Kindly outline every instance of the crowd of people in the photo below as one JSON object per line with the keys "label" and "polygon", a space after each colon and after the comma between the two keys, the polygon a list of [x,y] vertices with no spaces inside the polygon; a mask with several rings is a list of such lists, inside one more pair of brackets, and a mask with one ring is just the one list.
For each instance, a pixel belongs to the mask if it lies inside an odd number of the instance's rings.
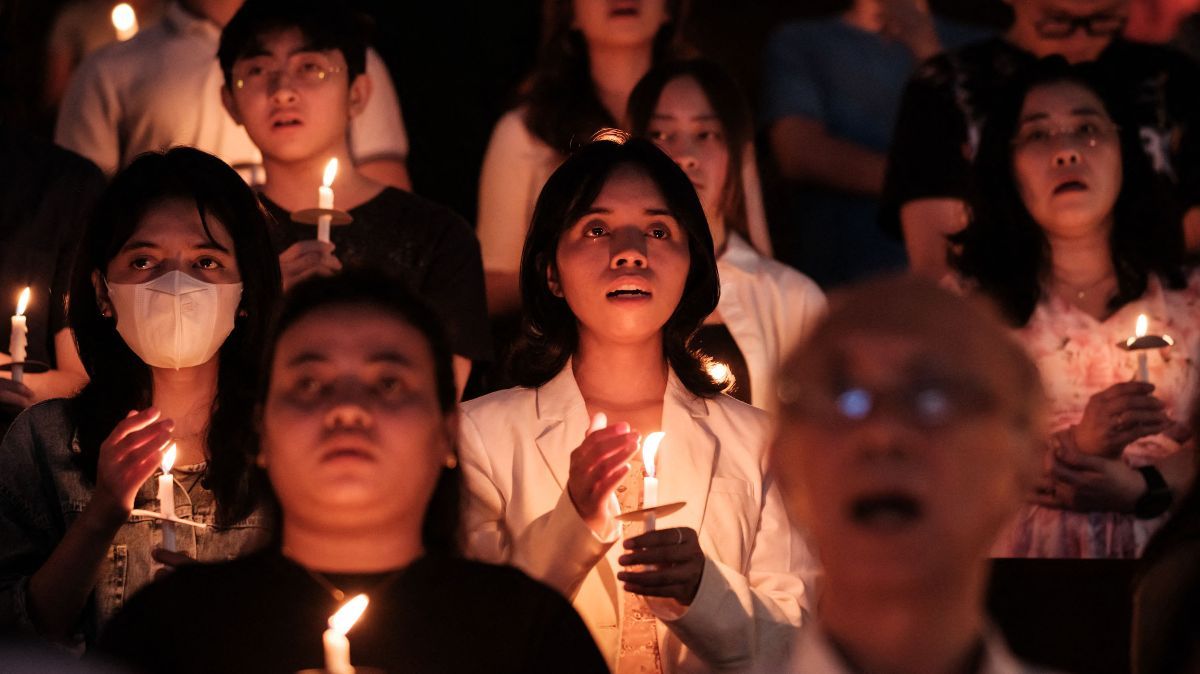
{"label": "crowd of people", "polygon": [[1195,484],[1200,388],[1200,136],[1200,65],[1173,48],[1123,38],[1139,0],[1009,0],[1013,22],[999,33],[934,16],[924,0],[850,0],[824,18],[783,23],[763,46],[763,100],[753,106],[734,75],[687,42],[688,0],[544,0],[540,55],[487,144],[474,220],[414,192],[399,97],[363,14],[323,0],[177,0],[137,3],[156,22],[113,44],[87,34],[97,2],[74,0],[55,27],[52,43],[74,51],[49,65],[47,97],[61,106],[52,144],[0,123],[0,162],[17,169],[0,186],[0,294],[27,288],[0,371],[0,638],[0,664],[142,672],[467,672],[1030,672],[985,610],[990,559],[1125,560],[1138,567],[1129,661],[1139,674],[1186,672],[1200,666],[1200,489]]}

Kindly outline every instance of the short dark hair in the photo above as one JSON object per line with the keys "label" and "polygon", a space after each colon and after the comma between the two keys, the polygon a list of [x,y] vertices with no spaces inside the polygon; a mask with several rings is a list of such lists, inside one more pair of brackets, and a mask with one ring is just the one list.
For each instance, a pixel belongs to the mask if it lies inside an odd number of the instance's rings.
{"label": "short dark hair", "polygon": [[[272,324],[270,337],[264,350],[257,401],[260,412],[264,409],[271,384],[271,370],[280,337],[301,319],[321,309],[330,307],[365,306],[383,311],[415,329],[427,342],[432,353],[437,400],[444,415],[456,412],[457,396],[452,363],[452,352],[443,326],[431,308],[407,290],[404,282],[381,271],[370,268],[353,268],[334,276],[313,278],[298,284],[289,290]],[[422,540],[427,552],[445,555],[457,555],[460,549],[459,534],[461,491],[461,471],[456,467],[443,469],[428,506],[422,528]]]}
{"label": "short dark hair", "polygon": [[522,334],[515,347],[510,362],[511,375],[521,386],[536,387],[546,383],[561,371],[578,347],[577,319],[564,299],[553,294],[547,285],[547,271],[554,262],[561,233],[575,223],[593,203],[615,169],[622,166],[635,166],[657,185],[669,209],[686,234],[690,256],[690,266],[682,297],[663,329],[663,351],[676,374],[692,394],[710,396],[722,392],[728,384],[716,381],[706,372],[704,357],[689,348],[690,339],[716,307],[720,295],[712,236],[694,188],[679,166],[650,141],[636,138],[625,141],[597,140],[576,151],[549,177],[537,201],[521,258],[520,285],[523,307]]}
{"label": "short dark hair", "polygon": [[742,168],[745,148],[753,138],[753,128],[750,114],[744,96],[730,75],[720,65],[701,58],[663,63],[653,67],[636,85],[629,99],[627,116],[631,132],[636,135],[646,137],[655,110],[664,88],[676,79],[689,77],[696,81],[715,112],[722,129],[728,157],[728,170],[721,191],[722,197],[721,210],[727,227],[749,240],[748,224],[745,215],[745,194],[742,179]]}
{"label": "short dark hair", "polygon": [[88,479],[95,480],[100,444],[130,409],[143,409],[153,402],[152,372],[117,333],[115,320],[101,314],[92,277],[94,272],[103,273],[149,211],[170,198],[194,203],[206,232],[211,238],[210,223],[215,218],[229,233],[243,288],[239,313],[233,329],[220,348],[217,388],[205,437],[209,458],[203,483],[216,494],[218,520],[226,524],[240,520],[253,510],[261,485],[254,484],[248,458],[257,439],[251,429],[253,401],[257,386],[258,364],[271,314],[282,290],[278,262],[268,234],[267,215],[248,186],[225,162],[198,149],[179,147],[166,152],[142,154],[116,175],[101,197],[86,230],[73,269],[68,306],[68,318],[89,382],[71,402],[77,424],[81,451],[75,459]]}
{"label": "short dark hair", "polygon": [[951,239],[962,248],[949,258],[953,268],[997,302],[1008,320],[1018,326],[1026,324],[1043,295],[1043,285],[1050,270],[1051,254],[1047,238],[1024,204],[1014,175],[1012,142],[1018,129],[1020,113],[1029,92],[1037,87],[1061,83],[1074,83],[1095,93],[1118,126],[1123,174],[1121,189],[1113,210],[1114,222],[1109,241],[1119,288],[1109,307],[1112,311],[1141,296],[1146,291],[1149,274],[1158,274],[1169,288],[1184,288],[1182,213],[1167,181],[1153,173],[1138,137],[1139,129],[1124,109],[1121,101],[1134,99],[1101,79],[1091,65],[1071,66],[1059,55],[1037,61],[1017,75],[986,121],[974,167],[970,204],[971,224]]}
{"label": "short dark hair", "polygon": [[232,70],[236,61],[260,51],[267,36],[284,30],[297,29],[303,35],[308,48],[319,51],[339,50],[346,60],[350,82],[366,71],[366,51],[373,26],[369,18],[337,2],[324,2],[320,0],[247,0],[222,30],[217,56],[228,88],[233,86]]}

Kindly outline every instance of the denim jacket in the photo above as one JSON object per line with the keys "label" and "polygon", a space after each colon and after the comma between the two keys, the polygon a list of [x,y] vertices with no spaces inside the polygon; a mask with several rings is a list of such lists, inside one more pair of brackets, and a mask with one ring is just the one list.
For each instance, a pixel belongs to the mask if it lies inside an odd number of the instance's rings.
{"label": "denim jacket", "polygon": [[[14,422],[0,445],[0,632],[35,632],[29,610],[29,582],[88,504],[94,489],[72,459],[79,451],[75,420],[71,418],[69,402],[61,399],[43,402],[26,410]],[[151,558],[151,550],[162,545],[162,520],[141,516],[130,516],[111,542],[92,595],[70,641],[78,649],[92,645],[104,625],[134,592],[150,582],[162,566]],[[175,467],[174,471],[176,517],[209,524],[205,530],[176,523],[176,549],[200,561],[227,561],[257,549],[267,543],[272,522],[266,511],[258,510],[232,526],[216,528],[214,495],[200,484],[205,465]],[[134,508],[158,511],[157,474],[142,485],[135,498]]]}

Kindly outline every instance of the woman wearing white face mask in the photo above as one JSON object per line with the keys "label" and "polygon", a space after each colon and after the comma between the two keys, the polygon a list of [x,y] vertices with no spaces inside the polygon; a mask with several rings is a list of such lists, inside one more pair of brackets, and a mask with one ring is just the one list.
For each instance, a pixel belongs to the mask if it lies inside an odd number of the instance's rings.
{"label": "woman wearing white face mask", "polygon": [[[249,463],[255,381],[268,315],[280,292],[279,272],[258,202],[236,173],[216,158],[189,148],[141,156],[114,179],[101,201],[81,245],[71,286],[69,321],[91,382],[73,399],[48,401],[30,408],[15,421],[0,447],[0,630],[24,631],[86,647],[117,608],[161,569],[192,560],[226,560],[265,544],[269,525]],[[167,524],[142,512],[161,510],[158,479],[166,450],[172,442],[177,450],[171,482],[175,517],[205,525]]]}

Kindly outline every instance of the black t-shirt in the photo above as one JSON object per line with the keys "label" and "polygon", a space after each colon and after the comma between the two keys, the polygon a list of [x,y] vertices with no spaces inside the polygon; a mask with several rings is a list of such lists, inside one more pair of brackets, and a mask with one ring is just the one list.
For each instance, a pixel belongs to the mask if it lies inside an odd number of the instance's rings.
{"label": "black t-shirt", "polygon": [[[443,321],[455,353],[476,361],[491,360],[491,345],[479,244],[469,225],[451,210],[407,192],[389,187],[372,199],[349,211],[354,220],[349,226],[331,228],[335,256],[347,267],[373,267],[397,276],[406,282],[409,290],[425,300]],[[276,253],[280,253],[297,241],[316,238],[316,226],[293,222],[287,211],[260,194],[261,201],[274,218],[271,234]]]}
{"label": "black t-shirt", "polygon": [[0,161],[4,177],[0,182],[0,350],[8,352],[10,323],[7,318],[15,313],[19,292],[26,286],[31,287],[31,300],[26,313],[29,332],[27,358],[54,365],[54,336],[67,326],[65,305],[76,247],[91,211],[105,184],[103,175],[95,165],[78,155],[8,128],[0,127]]}
{"label": "black t-shirt", "polygon": [[[1023,67],[1036,61],[1036,57],[999,37],[974,43],[942,54],[924,63],[908,82],[900,106],[889,156],[880,217],[884,229],[899,237],[899,207],[915,199],[945,197],[967,199],[971,166],[985,118],[1014,76]],[[1180,198],[1186,205],[1200,204],[1200,160],[1196,128],[1200,123],[1200,69],[1182,54],[1165,47],[1114,40],[1091,66],[1120,99],[1128,119],[1117,119],[1120,124],[1136,124],[1153,168],[1178,185]]]}
{"label": "black t-shirt", "polygon": [[[359,576],[325,576],[325,581],[350,595],[367,592],[371,603],[348,635],[352,663],[358,667],[375,667],[394,674],[409,672],[588,672],[607,673],[607,667],[581,618],[561,595],[514,569],[458,559],[425,557],[394,574]],[[322,636],[329,618],[340,606],[327,587],[302,567],[273,550],[225,563],[186,566],[139,592],[109,624],[97,650],[149,672],[194,673],[291,673],[324,667]]]}

